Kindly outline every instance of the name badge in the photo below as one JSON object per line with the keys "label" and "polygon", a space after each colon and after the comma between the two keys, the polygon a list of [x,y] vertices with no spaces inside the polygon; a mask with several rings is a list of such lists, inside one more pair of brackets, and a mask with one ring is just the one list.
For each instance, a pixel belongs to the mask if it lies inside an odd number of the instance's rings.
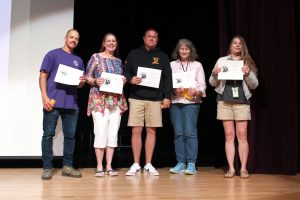
{"label": "name badge", "polygon": [[238,87],[232,87],[232,90],[233,98],[239,98],[238,89]]}

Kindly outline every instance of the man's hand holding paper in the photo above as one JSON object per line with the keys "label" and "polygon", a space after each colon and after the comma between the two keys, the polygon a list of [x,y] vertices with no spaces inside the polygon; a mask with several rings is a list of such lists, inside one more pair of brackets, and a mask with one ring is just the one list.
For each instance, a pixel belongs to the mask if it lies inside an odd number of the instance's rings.
{"label": "man's hand holding paper", "polygon": [[58,83],[69,85],[79,85],[82,79],[83,71],[77,69],[61,64],[60,64],[57,71],[54,81]]}
{"label": "man's hand holding paper", "polygon": [[160,81],[161,75],[161,70],[154,69],[150,68],[142,67],[138,67],[137,73],[137,77],[141,78],[141,83],[139,85],[150,87],[159,88]]}

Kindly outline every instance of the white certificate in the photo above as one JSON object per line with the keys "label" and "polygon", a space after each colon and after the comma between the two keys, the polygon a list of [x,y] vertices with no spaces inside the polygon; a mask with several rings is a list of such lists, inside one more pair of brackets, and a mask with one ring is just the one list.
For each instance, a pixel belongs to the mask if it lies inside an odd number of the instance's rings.
{"label": "white certificate", "polygon": [[77,69],[61,64],[60,63],[54,80],[54,81],[58,83],[69,85],[79,85],[80,81],[80,76],[83,75],[83,71]]}
{"label": "white certificate", "polygon": [[243,67],[244,63],[244,61],[242,60],[235,61],[231,60],[227,60],[225,61],[219,61],[218,66],[220,69],[221,67],[221,72],[218,73],[218,80],[243,80],[243,77],[244,73],[243,73],[241,68]]}
{"label": "white certificate", "polygon": [[101,78],[104,78],[104,83],[102,85],[99,89],[101,91],[109,92],[113,93],[122,94],[123,88],[123,76],[118,74],[115,74],[103,72],[101,74]]}
{"label": "white certificate", "polygon": [[195,74],[193,72],[189,71],[188,72],[184,72],[174,73],[172,75],[173,84],[173,88],[180,88],[178,87],[187,88],[195,88],[196,84],[195,79]]}
{"label": "white certificate", "polygon": [[156,88],[159,88],[160,81],[161,75],[161,70],[154,69],[150,68],[142,67],[139,66],[137,72],[137,77],[141,78],[142,80],[140,84],[139,85]]}

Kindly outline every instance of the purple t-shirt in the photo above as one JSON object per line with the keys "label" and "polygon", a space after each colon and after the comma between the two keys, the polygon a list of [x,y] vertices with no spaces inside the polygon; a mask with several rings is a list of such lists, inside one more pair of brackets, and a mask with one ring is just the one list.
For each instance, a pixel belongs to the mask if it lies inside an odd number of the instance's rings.
{"label": "purple t-shirt", "polygon": [[47,94],[50,99],[55,99],[55,108],[78,109],[77,100],[77,86],[67,85],[63,84],[54,82],[54,79],[56,75],[59,65],[60,64],[66,65],[70,67],[84,71],[84,65],[82,59],[74,54],[69,53],[64,51],[62,48],[58,48],[51,51],[47,53],[43,60],[42,65],[39,71],[44,71],[48,73],[47,86]]}

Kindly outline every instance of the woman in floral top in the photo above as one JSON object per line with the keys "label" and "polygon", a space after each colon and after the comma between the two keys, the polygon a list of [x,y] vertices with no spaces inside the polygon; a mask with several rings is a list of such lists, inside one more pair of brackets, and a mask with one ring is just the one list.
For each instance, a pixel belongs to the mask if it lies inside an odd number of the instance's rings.
{"label": "woman in floral top", "polygon": [[[102,72],[117,74],[122,75],[123,73],[123,67],[121,59],[117,58],[118,50],[118,43],[115,35],[111,33],[107,33],[104,37],[102,43],[100,53],[96,53],[92,55],[88,63],[87,70],[87,83],[91,86],[88,103],[87,115],[89,116],[92,114],[94,125],[94,132],[95,136],[94,143],[95,152],[97,160],[97,168],[95,176],[101,177],[107,174],[111,176],[117,176],[118,174],[112,167],[111,165],[115,147],[117,147],[117,138],[122,113],[128,109],[127,103],[124,94],[119,94],[101,91],[99,89],[105,81],[101,76]],[[106,171],[104,172],[102,163],[104,154],[106,150]],[[123,75],[123,84],[126,84],[126,79]]]}

